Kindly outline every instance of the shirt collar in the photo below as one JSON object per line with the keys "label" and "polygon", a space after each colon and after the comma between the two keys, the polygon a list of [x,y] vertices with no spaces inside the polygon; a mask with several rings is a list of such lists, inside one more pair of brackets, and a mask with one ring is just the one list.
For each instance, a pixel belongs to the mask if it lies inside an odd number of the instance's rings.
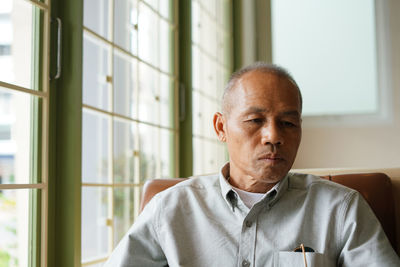
{"label": "shirt collar", "polygon": [[[228,161],[221,169],[219,173],[219,179],[221,190],[222,195],[229,205],[236,205],[237,201],[237,199],[232,198],[232,194],[235,194],[230,183],[228,182],[226,177],[229,177],[230,170],[230,166]],[[270,205],[273,205],[286,191],[288,187],[288,185],[289,173],[279,182],[270,190],[265,194],[268,195],[272,195],[272,199],[271,200]],[[264,195],[263,200],[265,197]],[[234,201],[235,203],[232,202]]]}

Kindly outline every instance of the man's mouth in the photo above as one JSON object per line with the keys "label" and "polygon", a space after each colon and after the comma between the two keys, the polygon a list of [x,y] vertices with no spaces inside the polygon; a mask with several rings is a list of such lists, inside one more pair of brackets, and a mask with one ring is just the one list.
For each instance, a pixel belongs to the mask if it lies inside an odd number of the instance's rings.
{"label": "man's mouth", "polygon": [[260,156],[258,159],[259,160],[261,160],[273,163],[274,162],[279,162],[284,160],[284,159],[281,155],[273,153],[268,153],[270,154],[265,154]]}

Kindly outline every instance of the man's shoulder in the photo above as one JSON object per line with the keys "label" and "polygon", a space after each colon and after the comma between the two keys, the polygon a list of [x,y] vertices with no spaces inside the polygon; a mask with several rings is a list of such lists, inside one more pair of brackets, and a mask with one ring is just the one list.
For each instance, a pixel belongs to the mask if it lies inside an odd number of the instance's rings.
{"label": "man's shoulder", "polygon": [[166,214],[170,217],[181,212],[187,212],[190,210],[194,210],[194,208],[202,204],[208,204],[218,198],[220,194],[220,189],[218,175],[206,175],[202,176],[191,177],[183,181],[156,194],[150,202],[158,208],[153,211],[159,214]]}
{"label": "man's shoulder", "polygon": [[347,187],[338,183],[324,179],[318,176],[310,174],[298,173],[289,173],[288,187],[289,189],[308,190],[318,190],[324,192],[331,192],[337,194],[347,194],[356,192],[356,190]]}
{"label": "man's shoulder", "polygon": [[206,190],[212,190],[219,187],[219,178],[218,174],[207,174],[209,175],[194,176],[190,177],[163,191],[159,193],[159,197],[168,197],[172,195],[175,196],[186,193],[191,192],[198,192]]}

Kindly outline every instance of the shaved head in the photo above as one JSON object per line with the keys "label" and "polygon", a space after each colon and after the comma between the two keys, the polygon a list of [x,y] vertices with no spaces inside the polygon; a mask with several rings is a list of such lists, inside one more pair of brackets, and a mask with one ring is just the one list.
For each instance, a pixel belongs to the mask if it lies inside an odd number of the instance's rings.
{"label": "shaved head", "polygon": [[235,102],[234,99],[231,99],[231,93],[237,86],[243,76],[248,73],[256,71],[271,74],[273,74],[289,81],[295,86],[298,92],[300,103],[300,111],[302,107],[302,96],[299,88],[297,84],[293,78],[288,71],[283,68],[276,65],[262,62],[257,62],[255,63],[243,68],[236,72],[232,74],[224,90],[222,101],[222,111],[224,114],[228,114]]}

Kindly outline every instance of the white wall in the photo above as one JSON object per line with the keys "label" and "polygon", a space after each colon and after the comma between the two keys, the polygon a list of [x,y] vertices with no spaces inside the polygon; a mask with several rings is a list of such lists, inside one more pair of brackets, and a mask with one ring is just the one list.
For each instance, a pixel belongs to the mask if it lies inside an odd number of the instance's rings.
{"label": "white wall", "polygon": [[303,125],[303,137],[294,168],[344,168],[348,167],[365,168],[377,168],[400,167],[400,30],[400,18],[398,15],[400,12],[400,1],[396,0],[390,0],[388,3],[388,13],[389,51],[390,64],[388,70],[390,72],[388,76],[392,78],[391,83],[393,96],[391,98],[393,106],[389,121],[382,124],[373,123],[362,126],[352,126],[320,127]]}
{"label": "white wall", "polygon": [[[392,77],[386,81],[391,89],[390,98],[392,108],[387,108],[387,121],[381,122],[376,120],[348,121],[339,125],[334,122],[324,123],[324,118],[320,119],[321,124],[308,123],[308,119],[304,117],[303,130],[303,137],[296,161],[293,168],[394,168],[400,167],[400,29],[400,0],[386,0],[386,26],[379,30],[384,30],[387,34],[386,50],[388,54],[387,77]],[[257,33],[254,26],[255,0],[242,0],[242,27],[241,31],[247,33],[245,38],[241,39],[243,66],[257,60],[257,54],[255,50],[254,41],[251,37],[256,38],[263,34]],[[265,10],[265,15],[269,11]]]}

